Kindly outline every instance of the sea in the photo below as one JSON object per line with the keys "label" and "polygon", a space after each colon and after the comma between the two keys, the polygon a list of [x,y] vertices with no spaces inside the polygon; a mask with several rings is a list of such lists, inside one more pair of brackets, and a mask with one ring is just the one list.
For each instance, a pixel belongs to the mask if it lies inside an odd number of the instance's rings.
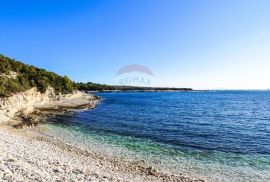
{"label": "sea", "polygon": [[133,161],[142,160],[158,169],[174,174],[211,181],[259,181],[263,182],[270,181],[270,91],[193,91],[191,92],[130,92],[108,93],[95,93],[102,98],[94,110],[88,110],[56,116],[54,120],[40,125],[39,127],[48,134],[79,146],[87,147],[98,152]]}

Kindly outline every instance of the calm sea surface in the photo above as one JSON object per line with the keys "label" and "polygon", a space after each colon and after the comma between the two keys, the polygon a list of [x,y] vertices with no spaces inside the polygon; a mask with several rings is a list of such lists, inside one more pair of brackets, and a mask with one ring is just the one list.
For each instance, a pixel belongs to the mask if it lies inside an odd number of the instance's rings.
{"label": "calm sea surface", "polygon": [[79,145],[90,147],[100,151],[134,160],[143,158],[152,165],[168,171],[211,181],[270,181],[270,92],[256,91],[211,91],[209,92],[140,93],[98,93],[103,99],[94,110],[80,112],[58,117],[53,122],[39,126],[48,133]]}

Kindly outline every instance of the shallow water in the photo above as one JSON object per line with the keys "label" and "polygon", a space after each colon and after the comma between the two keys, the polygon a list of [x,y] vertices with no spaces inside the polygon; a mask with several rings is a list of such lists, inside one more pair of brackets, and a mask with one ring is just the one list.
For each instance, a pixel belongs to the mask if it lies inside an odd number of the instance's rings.
{"label": "shallow water", "polygon": [[211,181],[270,181],[270,92],[256,91],[212,91],[210,92],[146,93],[98,93],[104,99],[98,104],[96,109],[57,117],[57,122],[41,125],[48,133],[79,145],[90,147],[105,153],[133,159],[139,159],[143,158],[156,167],[174,173],[178,173]]}

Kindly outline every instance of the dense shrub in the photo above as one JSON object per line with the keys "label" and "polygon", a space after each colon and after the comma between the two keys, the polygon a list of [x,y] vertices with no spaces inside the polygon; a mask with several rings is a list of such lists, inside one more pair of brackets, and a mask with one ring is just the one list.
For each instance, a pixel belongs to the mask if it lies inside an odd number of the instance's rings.
{"label": "dense shrub", "polygon": [[[65,93],[70,93],[75,89],[75,84],[66,76],[62,77],[53,72],[49,72],[43,69],[40,69],[36,67],[24,64],[20,62],[11,59],[0,54],[0,97],[10,96],[11,94],[19,92],[24,91],[33,87],[35,87],[41,92],[45,92],[48,86],[54,87],[56,94]],[[17,78],[12,78],[9,76],[12,72],[17,72]]]}

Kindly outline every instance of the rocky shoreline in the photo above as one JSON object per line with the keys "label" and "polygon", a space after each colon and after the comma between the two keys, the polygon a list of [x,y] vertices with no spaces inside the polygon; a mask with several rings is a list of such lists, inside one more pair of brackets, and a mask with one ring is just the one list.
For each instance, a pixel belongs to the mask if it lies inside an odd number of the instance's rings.
{"label": "rocky shoreline", "polygon": [[22,128],[27,127],[38,124],[41,121],[45,120],[46,118],[56,114],[60,114],[69,111],[73,111],[85,109],[93,109],[100,98],[96,96],[85,93],[78,91],[68,94],[56,95],[53,88],[48,88],[45,93],[41,93],[35,88],[30,89],[30,90],[13,95],[9,97],[4,98],[0,98],[0,123],[7,123],[17,128]]}
{"label": "rocky shoreline", "polygon": [[58,101],[51,102],[45,105],[43,105],[37,106],[33,112],[29,114],[25,115],[24,114],[20,115],[16,115],[16,116],[10,124],[15,128],[18,129],[22,129],[30,127],[35,126],[42,122],[47,122],[48,119],[55,116],[56,115],[63,114],[68,112],[72,112],[81,111],[87,109],[93,109],[101,98],[97,96],[93,95],[86,94],[82,94],[80,97],[66,100]]}

